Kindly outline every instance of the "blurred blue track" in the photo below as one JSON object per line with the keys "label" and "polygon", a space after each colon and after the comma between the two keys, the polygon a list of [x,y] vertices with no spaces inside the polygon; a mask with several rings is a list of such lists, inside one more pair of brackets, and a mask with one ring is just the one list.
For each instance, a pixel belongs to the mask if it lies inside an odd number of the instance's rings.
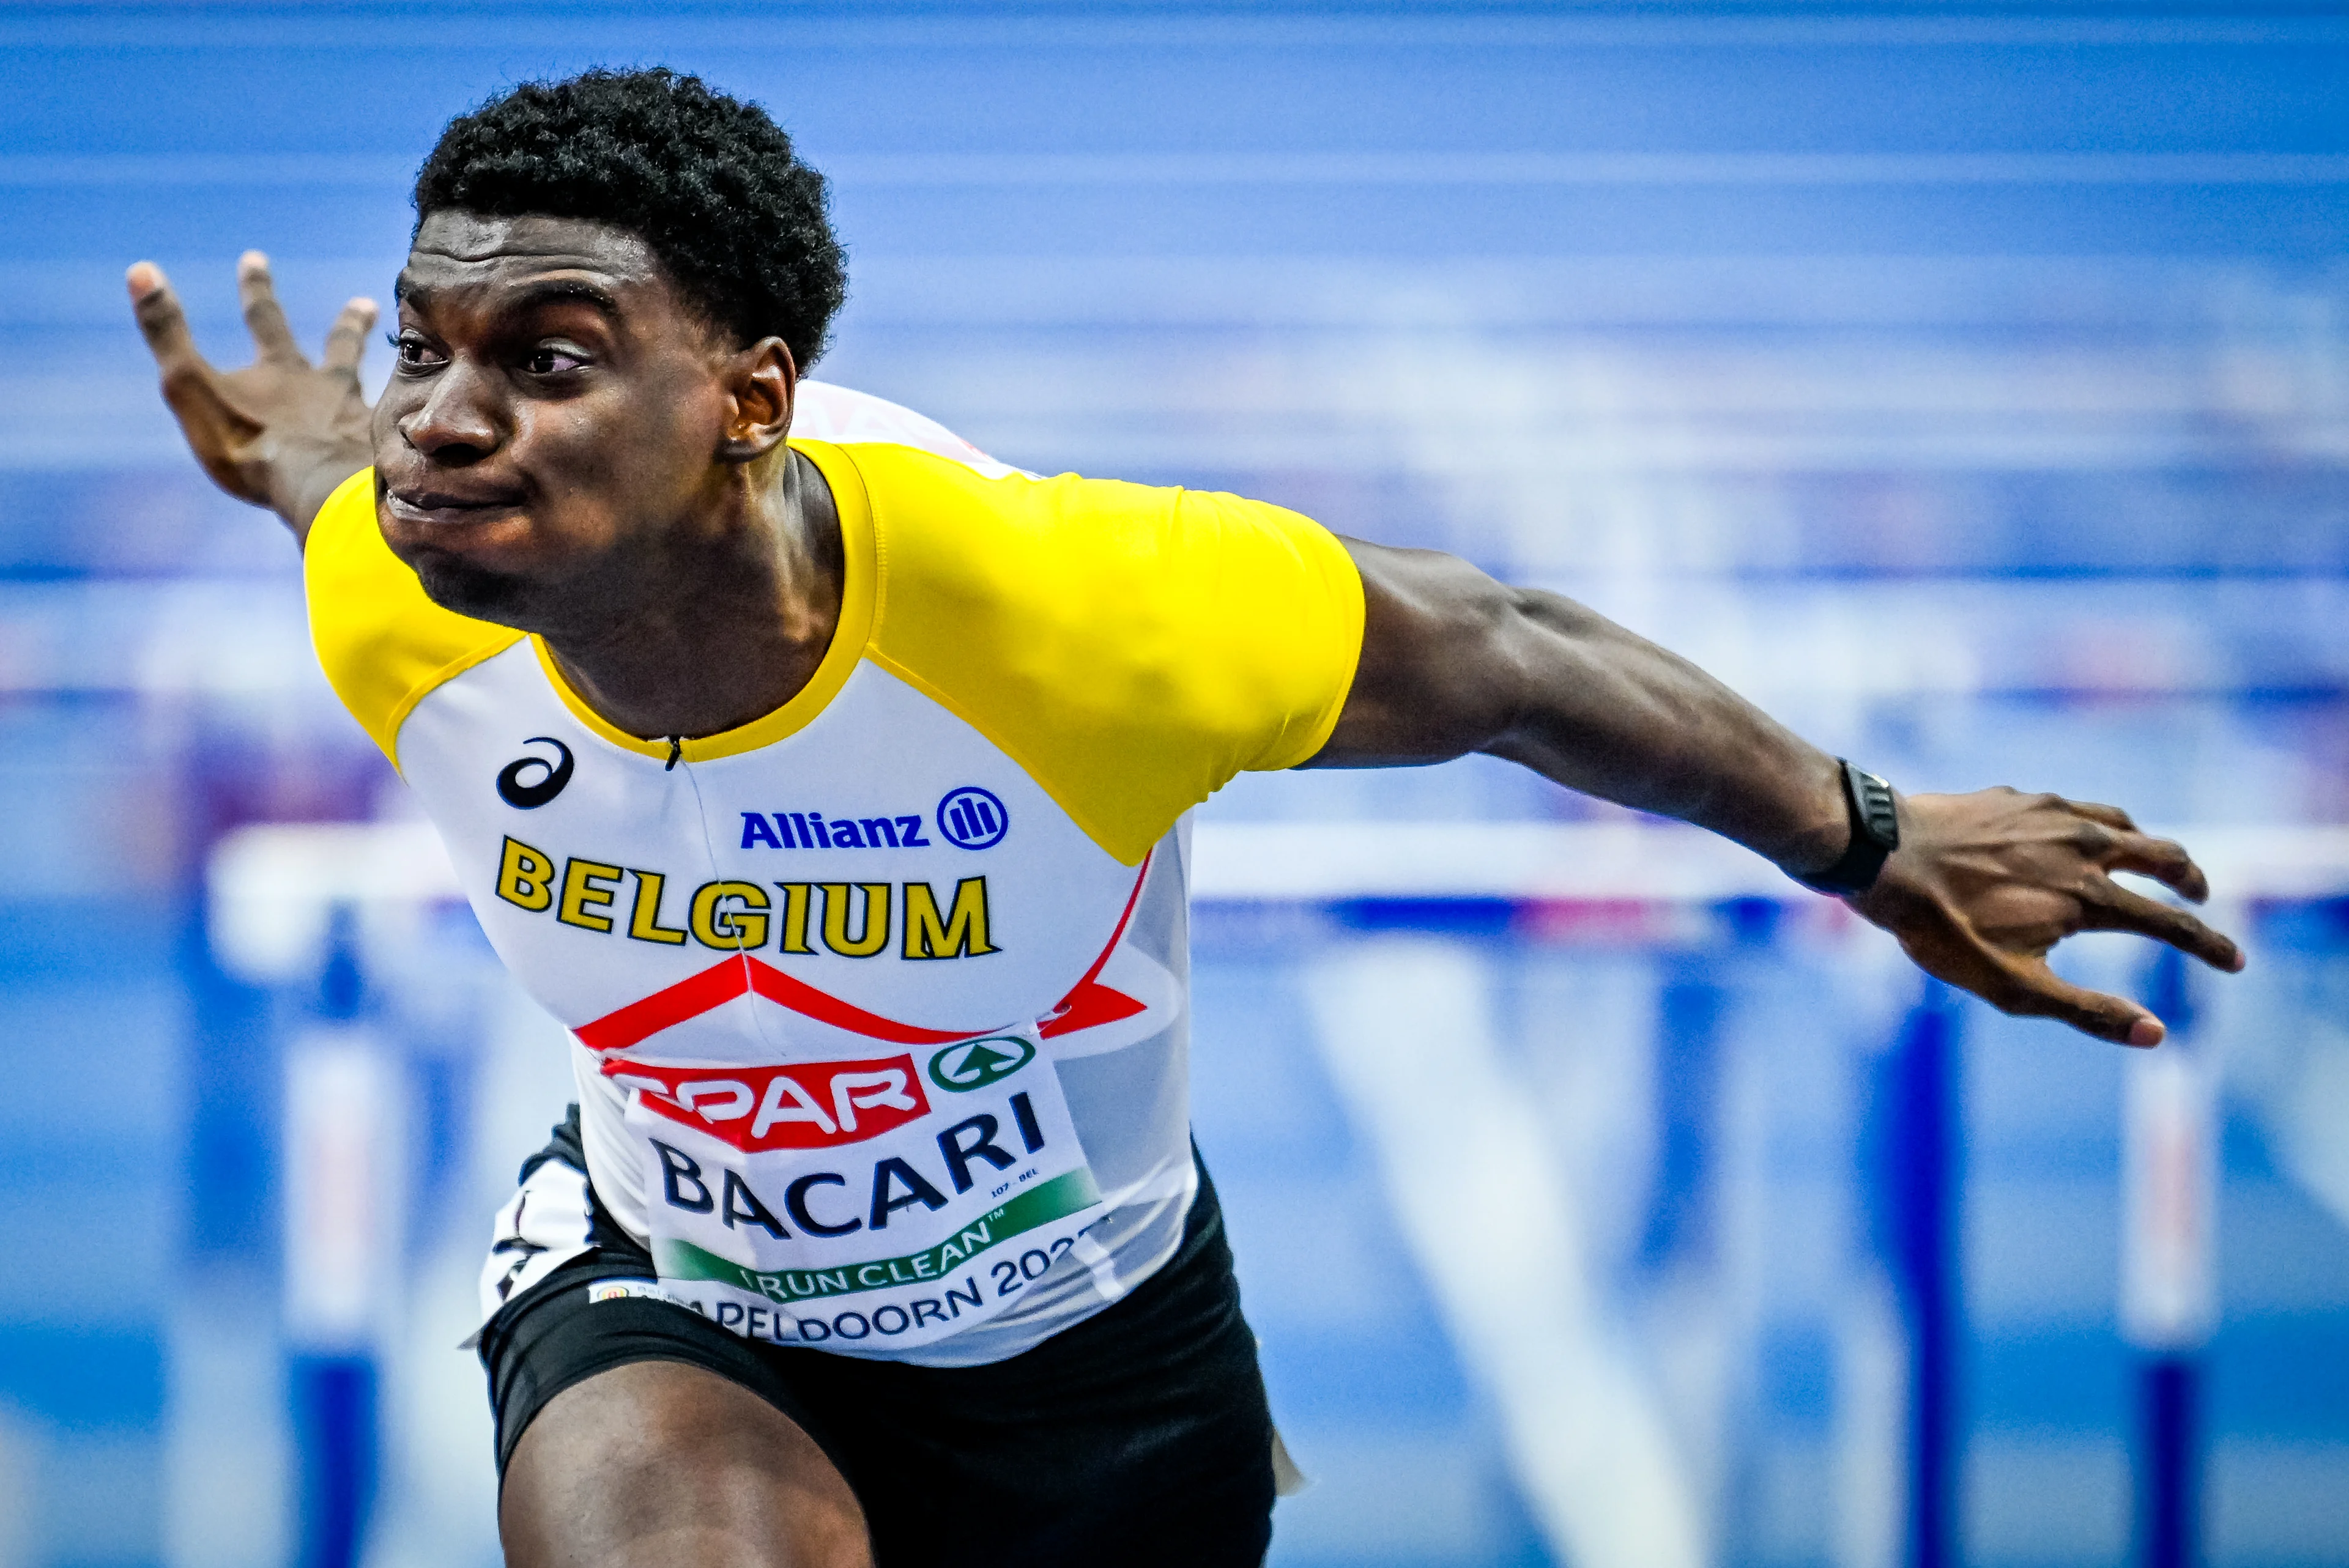
{"label": "blurred blue track", "polygon": [[[201,913],[203,857],[237,823],[375,817],[397,787],[311,671],[291,552],[185,462],[122,302],[121,268],[145,255],[170,268],[212,353],[243,357],[229,269],[244,247],[267,249],[297,325],[388,285],[406,243],[406,180],[442,120],[510,81],[596,63],[674,63],[772,107],[834,184],[855,290],[823,376],[907,402],[1020,465],[1246,490],[1372,537],[1451,548],[1517,579],[1564,587],[1717,669],[1815,737],[1919,788],[2016,781],[2126,803],[2164,823],[2349,821],[2349,26],[2323,9],[1261,5],[1090,6],[411,5],[15,5],[0,24],[0,996],[18,1090],[0,1113],[0,1568],[285,1563],[293,1544],[274,1265],[277,1053],[297,1005],[218,969]],[[1216,906],[1197,932],[1197,1136],[1226,1194],[1278,1413],[1318,1489],[1284,1506],[1276,1564],[1495,1568],[1557,1558],[1490,1381],[1454,1334],[1330,1060],[1324,967],[1392,930],[1470,955],[1564,1162],[1599,1179],[1592,1247],[1707,1508],[1710,1562],[1886,1563],[1868,1435],[1885,1412],[1861,1148],[1875,1070],[1906,994],[1794,932],[1760,949],[1720,930],[1539,932],[1453,907],[1352,919]],[[2121,1064],[2102,1049],[1968,1007],[1963,1016],[1963,1562],[2111,1563],[2127,1553],[2133,1356],[2115,1328]],[[2349,928],[2323,909],[2262,914],[2260,975],[2229,1026],[2220,1331],[2209,1357],[2214,1564],[2349,1562],[2349,1236],[2310,1151],[2349,1106]],[[553,1091],[474,1047],[506,1025],[436,1023],[429,996],[398,1025],[462,1127],[422,1152],[411,1233],[421,1301],[481,1230],[506,1137]],[[471,1375],[442,1339],[386,1400],[421,1439],[390,1458],[376,1563],[486,1561],[477,1435],[429,1426]],[[1575,819],[1587,808],[1495,764],[1404,775],[1243,779],[1207,820]]]}

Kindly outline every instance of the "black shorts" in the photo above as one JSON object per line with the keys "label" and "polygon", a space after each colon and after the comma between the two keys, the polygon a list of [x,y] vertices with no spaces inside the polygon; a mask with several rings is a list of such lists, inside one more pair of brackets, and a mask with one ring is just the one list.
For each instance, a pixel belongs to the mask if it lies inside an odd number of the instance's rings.
{"label": "black shorts", "polygon": [[637,1295],[590,1300],[593,1281],[651,1278],[650,1258],[606,1221],[595,1228],[601,1243],[507,1305],[482,1335],[502,1474],[523,1431],[556,1394],[595,1374],[629,1362],[672,1361],[704,1367],[761,1397],[807,1431],[836,1464],[864,1505],[879,1568],[1147,1565],[1189,1568],[1256,1568],[1268,1550],[1275,1491],[1270,1417],[1253,1337],[1243,1318],[1219,1205],[1205,1170],[1175,1258],[1117,1303],[1005,1362],[955,1369],[864,1360],[739,1338],[685,1306]]}

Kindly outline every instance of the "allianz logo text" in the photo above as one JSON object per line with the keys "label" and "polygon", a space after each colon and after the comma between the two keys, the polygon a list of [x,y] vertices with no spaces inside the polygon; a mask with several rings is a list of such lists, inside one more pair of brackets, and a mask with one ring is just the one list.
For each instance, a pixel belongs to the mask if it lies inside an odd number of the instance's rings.
{"label": "allianz logo text", "polygon": [[932,846],[934,841],[923,835],[923,818],[917,814],[861,818],[827,818],[821,812],[778,811],[771,813],[743,810],[740,848],[814,849],[866,849]]}
{"label": "allianz logo text", "polygon": [[[829,818],[820,811],[743,811],[740,849],[864,849],[933,847],[936,841],[924,835],[924,817],[919,814]],[[939,800],[934,820],[945,841],[965,850],[986,850],[1001,841],[1009,830],[1009,815],[1000,798],[985,789],[966,785],[950,790]]]}

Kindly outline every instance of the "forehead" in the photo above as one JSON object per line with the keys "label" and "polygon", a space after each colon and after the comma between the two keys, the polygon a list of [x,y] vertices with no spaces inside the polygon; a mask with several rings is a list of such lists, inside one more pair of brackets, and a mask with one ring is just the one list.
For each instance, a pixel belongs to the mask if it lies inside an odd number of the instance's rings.
{"label": "forehead", "polygon": [[565,279],[588,283],[616,296],[638,295],[628,304],[670,304],[671,287],[657,255],[634,232],[588,220],[542,216],[487,217],[459,211],[435,211],[420,224],[398,284],[400,298],[437,299],[451,294],[500,294],[545,281]]}

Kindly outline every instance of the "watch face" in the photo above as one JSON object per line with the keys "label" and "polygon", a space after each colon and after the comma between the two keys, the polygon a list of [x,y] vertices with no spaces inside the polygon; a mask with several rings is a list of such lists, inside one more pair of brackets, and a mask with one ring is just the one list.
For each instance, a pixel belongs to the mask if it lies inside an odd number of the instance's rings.
{"label": "watch face", "polygon": [[1869,838],[1889,851],[1899,844],[1898,819],[1892,789],[1885,779],[1847,763],[1853,800],[1861,825]]}

